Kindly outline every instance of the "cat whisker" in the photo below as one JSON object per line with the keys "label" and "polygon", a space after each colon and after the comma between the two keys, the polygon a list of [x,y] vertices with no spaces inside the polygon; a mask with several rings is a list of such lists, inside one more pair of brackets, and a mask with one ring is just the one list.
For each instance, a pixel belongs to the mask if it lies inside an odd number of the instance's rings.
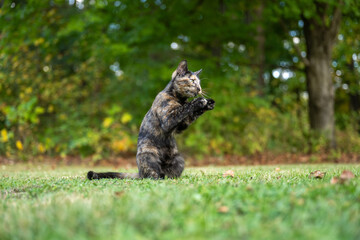
{"label": "cat whisker", "polygon": [[210,98],[210,96],[208,95],[206,91],[202,90],[199,94],[203,97],[206,98]]}
{"label": "cat whisker", "polygon": [[203,88],[202,91],[207,92],[207,88]]}
{"label": "cat whisker", "polygon": [[202,92],[200,93],[199,94],[204,98],[211,98],[203,92]]}

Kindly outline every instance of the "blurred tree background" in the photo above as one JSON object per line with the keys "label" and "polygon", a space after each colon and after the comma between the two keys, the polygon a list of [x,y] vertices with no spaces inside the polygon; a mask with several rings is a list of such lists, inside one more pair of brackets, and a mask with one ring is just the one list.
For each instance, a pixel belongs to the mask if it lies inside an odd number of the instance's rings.
{"label": "blurred tree background", "polygon": [[203,69],[202,84],[210,97],[216,100],[216,110],[207,113],[178,138],[181,149],[189,154],[212,155],[249,155],[266,152],[281,153],[302,153],[332,151],[352,153],[360,153],[360,26],[360,3],[356,0],[270,0],[237,1],[233,0],[174,0],[118,0],[1,0],[0,15],[0,155],[21,158],[40,155],[61,156],[91,156],[95,161],[110,156],[132,154],[136,152],[137,132],[142,119],[157,93],[165,87],[177,65],[183,58],[188,60],[190,70]]}

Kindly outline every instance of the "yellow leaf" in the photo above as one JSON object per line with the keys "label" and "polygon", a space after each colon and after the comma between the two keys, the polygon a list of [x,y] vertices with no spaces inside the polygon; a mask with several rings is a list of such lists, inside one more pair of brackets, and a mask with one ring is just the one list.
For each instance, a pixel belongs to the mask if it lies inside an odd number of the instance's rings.
{"label": "yellow leaf", "polygon": [[43,38],[39,38],[35,40],[34,45],[37,46],[43,43],[44,43],[45,39]]}
{"label": "yellow leaf", "polygon": [[52,105],[50,105],[47,110],[50,114],[51,113],[54,111],[54,106]]}
{"label": "yellow leaf", "polygon": [[23,150],[23,146],[21,141],[17,140],[16,142],[16,146],[21,152]]}
{"label": "yellow leaf", "polygon": [[112,149],[117,152],[122,152],[127,151],[129,147],[128,142],[126,138],[123,138],[125,139],[114,141],[112,144]]}
{"label": "yellow leaf", "polygon": [[103,123],[103,127],[107,128],[112,124],[113,120],[113,118],[109,117],[108,117],[104,119]]}
{"label": "yellow leaf", "polygon": [[47,55],[45,59],[45,62],[50,62],[50,61],[52,57],[51,55]]}
{"label": "yellow leaf", "polygon": [[28,94],[32,93],[32,91],[33,91],[31,87],[29,87],[25,89],[25,93]]}
{"label": "yellow leaf", "polygon": [[35,109],[35,113],[37,114],[41,114],[45,112],[45,109],[41,107],[37,106]]}
{"label": "yellow leaf", "polygon": [[7,142],[8,140],[8,135],[6,129],[2,129],[1,132],[2,142]]}
{"label": "yellow leaf", "polygon": [[44,146],[43,144],[42,146],[41,142],[39,145],[38,143],[38,151],[42,153],[44,153],[46,150]]}
{"label": "yellow leaf", "polygon": [[50,17],[52,16],[56,13],[55,9],[51,9],[53,10],[48,11],[47,15]]}
{"label": "yellow leaf", "polygon": [[234,123],[239,123],[240,119],[238,116],[235,116],[233,119]]}
{"label": "yellow leaf", "polygon": [[212,139],[211,141],[210,139],[210,147],[213,149],[217,149],[218,148],[218,144],[216,140]]}
{"label": "yellow leaf", "polygon": [[121,119],[121,121],[124,125],[125,124],[131,121],[132,120],[132,116],[128,113],[124,113]]}
{"label": "yellow leaf", "polygon": [[59,119],[62,120],[66,120],[67,118],[66,114],[62,113],[64,114],[60,114]]}

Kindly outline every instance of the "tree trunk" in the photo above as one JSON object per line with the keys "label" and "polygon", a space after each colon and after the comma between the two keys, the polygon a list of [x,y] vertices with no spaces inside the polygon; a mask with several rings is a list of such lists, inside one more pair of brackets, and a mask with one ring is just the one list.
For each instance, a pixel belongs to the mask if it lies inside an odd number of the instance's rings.
{"label": "tree trunk", "polygon": [[310,65],[306,69],[307,88],[309,95],[309,111],[310,125],[312,129],[318,132],[326,137],[329,143],[330,147],[335,147],[334,122],[334,89],[330,71],[329,66],[329,60],[327,57],[325,52],[319,51],[313,56],[309,58]]}
{"label": "tree trunk", "polygon": [[[222,46],[222,41],[221,37],[216,37],[218,38],[214,38],[211,42],[211,48],[212,56],[215,57],[216,66],[219,68],[221,67]],[[219,0],[218,5],[218,10],[217,14],[219,21],[223,21],[223,16],[226,10],[226,6],[224,0]]]}
{"label": "tree trunk", "polygon": [[258,73],[257,82],[259,90],[259,95],[263,95],[263,93],[265,86],[264,76],[265,68],[265,33],[262,20],[263,21],[264,1],[260,0],[255,10],[255,13],[258,20],[256,30],[257,51],[256,58],[256,62],[258,66]]}
{"label": "tree trunk", "polygon": [[351,91],[349,92],[350,102],[350,109],[355,112],[356,112],[360,111],[360,93],[358,85],[358,74],[354,66],[354,61],[351,57],[351,61],[347,66],[349,73],[348,80],[347,84],[348,83],[350,89],[358,89],[355,91]]}
{"label": "tree trunk", "polygon": [[347,74],[348,78],[347,82],[350,90],[352,91],[349,91],[350,107],[351,111],[355,112],[357,117],[356,124],[356,128],[359,134],[360,132],[360,116],[358,115],[360,112],[360,92],[358,79],[359,79],[357,70],[355,69],[354,65],[354,61],[352,58],[350,64],[347,64],[348,69],[349,73]]}
{"label": "tree trunk", "polygon": [[328,147],[333,148],[336,146],[335,133],[334,106],[334,102],[335,98],[334,93],[334,87],[330,70],[332,57],[332,50],[340,26],[341,12],[339,7],[334,7],[332,19],[330,23],[326,23],[329,5],[325,3],[320,3],[316,2],[317,16],[310,19],[303,17],[304,25],[304,32],[306,43],[307,54],[306,59],[307,59],[305,69],[306,74],[307,88],[309,95],[309,116],[311,129],[323,136],[327,139]]}

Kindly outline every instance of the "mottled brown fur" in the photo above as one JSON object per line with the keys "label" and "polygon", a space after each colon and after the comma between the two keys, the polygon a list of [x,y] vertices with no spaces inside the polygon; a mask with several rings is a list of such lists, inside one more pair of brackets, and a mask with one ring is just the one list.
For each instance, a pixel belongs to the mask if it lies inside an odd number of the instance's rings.
{"label": "mottled brown fur", "polygon": [[139,172],[135,174],[121,173],[96,173],[91,171],[87,174],[88,179],[111,178],[150,178],[157,179],[166,177],[173,178],[180,177],[184,169],[184,159],[178,151],[174,135],[183,131],[202,114],[206,111],[213,109],[215,104],[214,100],[200,97],[189,102],[187,99],[196,96],[202,92],[198,76],[201,71],[194,72],[188,71],[186,59],[179,64],[179,66],[172,75],[172,79],[163,91],[157,95],[150,109],[145,116],[142,122],[139,133],[136,159]]}

